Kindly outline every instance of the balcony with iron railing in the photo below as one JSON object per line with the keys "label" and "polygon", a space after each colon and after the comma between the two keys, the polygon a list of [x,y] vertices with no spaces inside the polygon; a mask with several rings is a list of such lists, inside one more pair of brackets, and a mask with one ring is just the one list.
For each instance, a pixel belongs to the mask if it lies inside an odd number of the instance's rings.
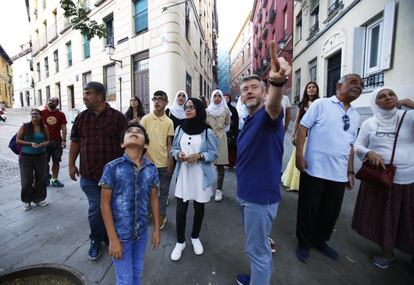
{"label": "balcony with iron railing", "polygon": [[309,31],[309,35],[308,39],[312,38],[319,30],[319,24],[320,23],[316,22],[310,27]]}
{"label": "balcony with iron railing", "polygon": [[384,72],[382,71],[372,74],[371,74],[366,77],[362,78],[362,79],[364,83],[364,93],[369,92],[375,89],[375,88],[384,86]]}
{"label": "balcony with iron railing", "polygon": [[62,34],[71,27],[71,23],[69,19],[63,16],[61,18],[60,16],[59,23],[59,33]]}
{"label": "balcony with iron railing", "polygon": [[58,36],[57,29],[57,24],[56,22],[54,23],[49,27],[48,32],[48,37],[49,43],[53,42]]}
{"label": "balcony with iron railing", "polygon": [[342,6],[344,6],[340,4],[342,4],[342,0],[335,0],[328,8],[328,17],[336,11]]}
{"label": "balcony with iron railing", "polygon": [[135,30],[136,34],[142,33],[148,30],[148,11],[147,9],[145,10],[140,12],[135,15],[134,16]]}

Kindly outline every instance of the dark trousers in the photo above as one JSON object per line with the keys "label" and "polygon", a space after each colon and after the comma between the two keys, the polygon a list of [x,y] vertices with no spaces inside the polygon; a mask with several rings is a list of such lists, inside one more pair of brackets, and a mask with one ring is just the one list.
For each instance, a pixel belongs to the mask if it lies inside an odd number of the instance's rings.
{"label": "dark trousers", "polygon": [[314,177],[302,172],[300,178],[299,195],[297,213],[297,223],[296,234],[300,248],[308,249],[312,247],[323,247],[329,239],[334,228],[337,219],[339,215],[344,195],[345,183],[331,181]]}
{"label": "dark trousers", "polygon": [[89,205],[88,212],[88,219],[91,231],[89,236],[91,240],[101,243],[103,241],[108,242],[108,239],[102,216],[100,207],[101,197],[101,188],[98,184],[99,181],[95,180],[86,179],[81,177],[80,184],[81,188],[87,197]]}
{"label": "dark trousers", "polygon": [[224,167],[224,165],[216,165],[217,169],[218,176],[217,179],[217,189],[222,190],[223,190],[223,184],[225,172]]}
{"label": "dark trousers", "polygon": [[19,160],[19,164],[21,180],[21,198],[22,202],[27,203],[33,202],[37,203],[46,199],[47,193],[45,182],[45,180],[47,173],[47,168],[46,153],[36,155],[28,155],[22,154]]}
{"label": "dark trousers", "polygon": [[[177,242],[181,243],[185,242],[186,214],[188,209],[189,201],[183,203],[183,199],[177,198],[176,217],[176,224]],[[203,219],[204,215],[204,203],[199,203],[193,200],[194,211],[193,226],[192,231],[191,238],[195,239],[199,237],[199,232],[200,234]]]}

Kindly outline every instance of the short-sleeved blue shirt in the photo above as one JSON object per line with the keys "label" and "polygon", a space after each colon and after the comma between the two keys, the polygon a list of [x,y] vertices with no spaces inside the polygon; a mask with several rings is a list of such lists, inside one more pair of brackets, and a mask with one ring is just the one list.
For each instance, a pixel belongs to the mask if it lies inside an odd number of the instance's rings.
{"label": "short-sleeved blue shirt", "polygon": [[125,153],[123,156],[112,161],[107,164],[104,169],[102,178],[100,180],[99,185],[112,189],[111,207],[113,216],[115,229],[120,240],[124,241],[139,238],[141,234],[146,232],[147,226],[147,220],[150,192],[153,187],[157,187],[158,181],[158,174],[156,166],[144,157],[141,168],[137,169],[134,163]]}
{"label": "short-sleeved blue shirt", "polygon": [[280,201],[280,191],[281,171],[283,151],[283,140],[284,134],[282,122],[284,115],[282,111],[276,119],[272,120],[263,106],[252,116],[247,117],[243,128],[239,134],[237,142],[237,165],[236,169],[237,179],[237,194],[239,198],[247,201],[262,204],[272,204]]}

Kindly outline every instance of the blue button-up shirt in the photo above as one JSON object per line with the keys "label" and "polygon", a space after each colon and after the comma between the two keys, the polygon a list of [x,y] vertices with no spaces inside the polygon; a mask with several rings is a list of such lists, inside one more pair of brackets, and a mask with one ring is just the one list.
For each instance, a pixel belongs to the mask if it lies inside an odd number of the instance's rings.
{"label": "blue button-up shirt", "polygon": [[104,169],[102,178],[100,180],[99,185],[108,188],[112,189],[111,207],[113,216],[115,229],[120,240],[124,241],[139,238],[141,234],[146,233],[148,209],[150,193],[152,188],[158,186],[158,174],[156,166],[144,157],[141,168],[136,168],[134,162],[130,159],[128,155],[124,154],[123,156],[112,161],[107,164]]}
{"label": "blue button-up shirt", "polygon": [[[348,162],[351,147],[356,140],[359,121],[359,113],[351,106],[346,112],[342,102],[335,96],[328,98],[322,98],[314,101],[309,108],[302,119],[300,124],[309,129],[308,139],[305,156],[307,164],[305,171],[311,176],[338,182],[348,182],[347,172]],[[345,131],[343,117],[346,113],[350,119],[350,127]]]}

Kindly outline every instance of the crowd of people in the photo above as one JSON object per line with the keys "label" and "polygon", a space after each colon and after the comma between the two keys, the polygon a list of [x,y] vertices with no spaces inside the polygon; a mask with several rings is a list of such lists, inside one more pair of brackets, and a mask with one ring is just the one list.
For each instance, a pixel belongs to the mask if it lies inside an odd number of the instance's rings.
{"label": "crowd of people", "polygon": [[[224,192],[223,185],[226,166],[230,172],[235,169],[237,180],[237,201],[241,210],[245,237],[245,251],[250,263],[251,274],[236,274],[236,283],[240,285],[270,284],[272,272],[272,246],[270,234],[281,201],[280,182],[290,191],[298,191],[296,235],[298,243],[296,254],[298,261],[309,263],[311,249],[316,249],[335,261],[341,254],[328,243],[339,215],[346,187],[351,190],[355,184],[354,154],[375,168],[384,170],[391,160],[396,169],[392,187],[381,186],[374,180],[362,180],[359,190],[352,223],[352,227],[357,233],[379,245],[381,253],[372,257],[372,264],[383,269],[389,267],[394,259],[393,249],[398,249],[414,257],[414,160],[405,154],[414,151],[414,112],[399,110],[400,105],[413,110],[414,104],[410,99],[400,100],[392,89],[383,87],[372,92],[371,105],[374,115],[363,123],[359,132],[359,114],[351,103],[361,95],[364,85],[358,74],[347,74],[338,80],[335,96],[324,97],[315,81],[306,84],[293,127],[292,140],[294,147],[290,160],[282,175],[283,138],[289,126],[291,106],[287,96],[283,96],[283,88],[291,71],[290,65],[282,58],[276,58],[274,43],[270,47],[271,65],[267,84],[257,74],[244,77],[240,86],[241,95],[236,108],[232,104],[232,97],[218,89],[212,92],[209,104],[198,98],[190,98],[185,91],[178,91],[171,106],[164,91],[155,91],[152,97],[153,110],[147,114],[139,97],[131,97],[129,110],[124,114],[106,104],[106,90],[103,84],[91,81],[85,85],[83,99],[86,109],[76,117],[71,130],[69,156],[69,175],[74,181],[80,176],[80,187],[87,197],[90,234],[89,259],[95,261],[101,256],[103,242],[107,245],[113,260],[117,284],[140,284],[148,235],[148,224],[153,223],[151,245],[157,249],[161,239],[160,231],[166,226],[169,190],[172,183],[176,200],[175,223],[177,241],[170,255],[172,261],[179,261],[186,246],[185,233],[188,207],[191,200],[194,208],[191,242],[195,255],[201,255],[205,252],[200,237],[206,204],[213,197],[216,202],[222,201]],[[21,198],[25,210],[31,210],[33,203],[41,207],[48,206],[46,186],[65,187],[58,179],[62,151],[66,146],[66,117],[60,110],[58,98],[50,98],[46,110],[33,109],[30,114],[32,119],[18,130],[16,142],[22,146],[19,161],[21,180]],[[79,167],[75,164],[79,156]]]}

